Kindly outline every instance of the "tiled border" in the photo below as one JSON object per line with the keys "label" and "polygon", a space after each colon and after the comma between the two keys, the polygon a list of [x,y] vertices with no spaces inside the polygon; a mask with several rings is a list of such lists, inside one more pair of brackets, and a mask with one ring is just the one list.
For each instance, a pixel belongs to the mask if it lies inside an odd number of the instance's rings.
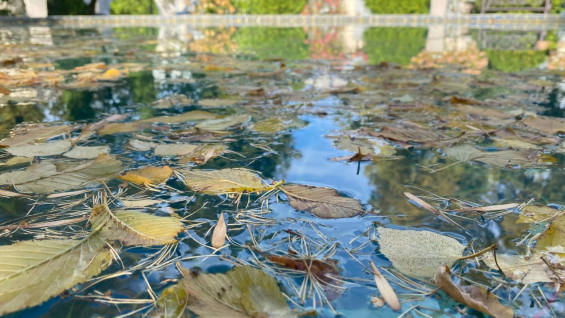
{"label": "tiled border", "polygon": [[449,24],[465,26],[476,28],[519,29],[531,30],[544,29],[553,29],[565,24],[565,17],[557,15],[529,14],[497,14],[477,15],[469,14],[440,17],[427,15],[381,15],[359,16],[335,15],[178,15],[170,16],[148,15],[121,15],[99,16],[53,16],[43,19],[34,19],[15,17],[0,17],[0,26],[20,26],[32,24],[51,25],[73,28],[107,26],[115,27],[122,26],[153,26],[179,24],[186,24],[205,27],[212,26],[262,26],[285,27],[308,26],[336,26],[356,24],[371,26],[424,26],[436,24]]}

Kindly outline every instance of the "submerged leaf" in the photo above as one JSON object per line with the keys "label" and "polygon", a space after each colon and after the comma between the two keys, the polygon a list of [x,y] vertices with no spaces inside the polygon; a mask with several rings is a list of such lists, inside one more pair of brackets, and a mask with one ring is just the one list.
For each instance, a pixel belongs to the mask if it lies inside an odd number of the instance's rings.
{"label": "submerged leaf", "polygon": [[514,312],[512,309],[501,304],[495,295],[481,286],[474,285],[468,286],[457,286],[451,279],[449,269],[446,265],[440,265],[434,277],[435,284],[456,301],[460,302],[476,310],[497,318],[510,318],[514,317]]}
{"label": "submerged leaf", "polygon": [[468,144],[464,144],[446,149],[445,152],[447,156],[462,162],[474,161],[478,161],[492,166],[505,167],[518,165],[523,166],[528,166],[543,162],[550,162],[549,158],[544,158],[540,157],[538,152],[508,150],[488,152],[482,151],[473,146]]}
{"label": "submerged leaf", "polygon": [[185,230],[179,217],[160,217],[138,211],[132,211],[120,210],[112,212],[105,202],[95,206],[92,211],[91,218],[95,218],[101,215],[106,215],[110,220],[103,225],[102,235],[109,240],[119,240],[125,245],[135,245],[148,246],[172,244],[177,242],[177,235]]}
{"label": "submerged leaf", "polygon": [[309,212],[319,217],[326,218],[343,218],[355,216],[364,212],[364,209],[358,201],[352,198],[342,196],[335,190],[330,188],[318,187],[303,185],[285,185],[280,188],[289,198],[290,205],[297,210]]}
{"label": "submerged leaf", "polygon": [[200,317],[206,318],[229,317],[295,317],[288,305],[276,282],[273,278],[262,271],[249,266],[242,266],[233,269],[224,274],[203,274],[192,272],[186,269],[181,269],[183,274],[183,285],[189,297],[188,308]]}
{"label": "submerged leaf", "polygon": [[166,181],[172,176],[173,169],[166,165],[161,167],[148,166],[140,169],[132,170],[128,171],[123,175],[118,177],[118,179],[131,182],[138,184],[145,185],[143,184],[157,185],[162,183]]}
{"label": "submerged leaf", "polygon": [[162,292],[157,301],[156,306],[156,310],[152,312],[151,317],[156,318],[174,318],[183,317],[184,312],[187,307],[189,299],[187,292],[184,287],[182,283],[178,283],[167,288]]}
{"label": "submerged leaf", "polygon": [[550,250],[554,248],[561,251],[560,253],[565,254],[565,215],[561,215],[556,218],[551,222],[549,226],[541,235],[538,239],[534,247],[539,250]]}
{"label": "submerged leaf", "polygon": [[177,144],[161,144],[156,146],[154,151],[155,155],[160,156],[181,156],[190,154],[194,152],[199,147],[194,144],[179,143]]}
{"label": "submerged leaf", "polygon": [[434,276],[437,270],[438,266],[445,264],[450,266],[458,259],[462,256],[465,246],[460,243],[455,239],[448,236],[442,235],[429,231],[401,230],[385,228],[378,228],[379,236],[378,240],[380,252],[390,260],[395,268],[406,275],[421,278],[430,278]]}
{"label": "submerged leaf", "polygon": [[547,206],[527,205],[521,210],[519,218],[516,223],[534,223],[544,221],[548,221],[557,216],[565,211],[560,211],[551,207]]}
{"label": "submerged leaf", "polygon": [[197,110],[194,110],[174,116],[163,116],[150,118],[138,121],[141,123],[161,123],[174,124],[181,123],[189,121],[193,121],[207,119],[211,119],[216,118],[215,114],[209,112]]}
{"label": "submerged leaf", "polygon": [[502,270],[505,276],[522,284],[530,284],[540,282],[553,282],[554,275],[550,268],[540,258],[544,254],[535,254],[528,257],[521,255],[516,255],[502,254],[496,253],[496,263],[492,254],[485,256],[482,260],[487,266],[497,271]]}
{"label": "submerged leaf", "polygon": [[565,120],[560,118],[548,117],[531,117],[523,120],[522,123],[529,127],[540,131],[548,134],[565,133]]}
{"label": "submerged leaf", "polygon": [[249,170],[238,168],[230,168],[232,169],[211,170],[213,171],[201,170],[184,170],[178,171],[183,174],[185,178],[184,182],[193,191],[211,194],[242,193],[261,192],[266,188],[261,178],[253,172]]}
{"label": "submerged leaf", "polygon": [[81,162],[72,165],[58,166],[51,162],[45,161],[30,166],[25,170],[5,173],[0,175],[0,184],[8,184],[15,185],[19,192],[30,193],[53,193],[57,191],[64,191],[77,188],[115,176],[122,168],[121,162],[110,155],[100,155],[96,160]]}
{"label": "submerged leaf", "polygon": [[61,140],[57,141],[44,143],[33,144],[29,144],[18,146],[11,146],[4,149],[9,153],[15,156],[29,157],[42,156],[48,156],[57,155],[67,151],[71,148],[72,145],[70,140]]}

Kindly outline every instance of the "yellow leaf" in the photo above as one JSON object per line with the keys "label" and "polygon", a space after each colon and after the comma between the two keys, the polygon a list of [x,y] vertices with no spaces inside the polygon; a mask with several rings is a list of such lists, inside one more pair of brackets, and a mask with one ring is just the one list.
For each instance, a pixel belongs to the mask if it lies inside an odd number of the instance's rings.
{"label": "yellow leaf", "polygon": [[168,180],[173,173],[173,169],[166,165],[167,166],[158,167],[150,166],[135,170],[128,171],[123,175],[118,177],[118,179],[131,182],[138,184],[148,184],[155,185],[160,184]]}

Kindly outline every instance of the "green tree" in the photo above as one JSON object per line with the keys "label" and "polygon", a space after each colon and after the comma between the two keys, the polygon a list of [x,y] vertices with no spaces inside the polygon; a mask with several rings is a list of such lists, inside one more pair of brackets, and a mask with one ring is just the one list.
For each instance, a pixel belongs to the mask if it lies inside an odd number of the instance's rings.
{"label": "green tree", "polygon": [[415,56],[424,49],[426,40],[427,28],[403,28],[379,27],[377,28],[371,28],[366,30],[363,35],[363,39],[365,44],[365,50],[368,56],[369,62],[373,64],[377,64],[381,62],[391,62],[403,65],[408,65],[412,57]]}
{"label": "green tree", "polygon": [[365,0],[365,5],[370,9],[372,13],[377,14],[424,14],[429,12],[430,0],[398,0],[394,1],[386,0]]}
{"label": "green tree", "polygon": [[96,0],[92,0],[90,4],[86,5],[82,0],[48,0],[47,4],[48,8],[48,15],[83,15],[94,14],[94,9]]}
{"label": "green tree", "polygon": [[110,6],[111,14],[117,14],[126,15],[130,14],[133,15],[156,14],[158,10],[154,4],[154,0],[113,0]]}
{"label": "green tree", "polygon": [[306,4],[307,0],[238,0],[231,0],[232,4],[236,7],[238,13],[251,14],[296,14],[301,12]]}
{"label": "green tree", "polygon": [[306,59],[309,55],[309,46],[306,42],[307,36],[301,28],[279,28],[257,27],[238,28],[237,32],[233,35],[232,39],[244,53],[254,53],[260,58],[272,58],[279,57],[292,60]]}

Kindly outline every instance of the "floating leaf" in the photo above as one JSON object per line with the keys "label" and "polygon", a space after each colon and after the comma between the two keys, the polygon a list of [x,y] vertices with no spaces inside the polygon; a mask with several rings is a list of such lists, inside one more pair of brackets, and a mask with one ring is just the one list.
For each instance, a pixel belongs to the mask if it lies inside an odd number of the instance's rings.
{"label": "floating leaf", "polygon": [[440,265],[434,277],[435,284],[456,301],[460,302],[476,310],[497,318],[510,318],[514,317],[514,312],[512,309],[501,304],[498,299],[494,294],[482,287],[474,285],[468,286],[458,286],[451,280],[449,268],[444,265]]}
{"label": "floating leaf", "polygon": [[198,102],[201,106],[206,107],[212,108],[221,107],[231,106],[236,104],[241,101],[238,100],[226,99],[203,99]]}
{"label": "floating leaf", "polygon": [[552,220],[548,228],[543,232],[536,242],[535,247],[538,250],[550,250],[554,248],[561,251],[561,253],[565,254],[563,251],[565,247],[565,215],[561,215]]}
{"label": "floating leaf", "polygon": [[57,165],[53,162],[45,161],[39,163],[33,164],[23,171],[8,172],[0,175],[0,184],[4,184],[15,185],[19,192],[30,193],[53,193],[57,191],[64,191],[85,186],[91,183],[98,182],[112,177],[122,170],[121,162],[110,155],[101,155],[95,160],[64,165]]}
{"label": "floating leaf", "polygon": [[530,117],[523,120],[522,123],[527,126],[548,134],[565,133],[565,120],[559,118],[547,117]]}
{"label": "floating leaf", "polygon": [[235,116],[230,116],[222,118],[216,119],[212,119],[204,121],[196,125],[195,127],[201,129],[213,131],[221,131],[233,126],[242,124],[248,121],[250,117],[247,115],[233,115]]}
{"label": "floating leaf", "polygon": [[125,245],[136,245],[147,246],[171,244],[177,242],[177,234],[185,230],[179,217],[161,217],[137,211],[118,210],[113,213],[105,203],[94,206],[90,218],[95,218],[101,215],[108,215],[110,221],[105,223],[102,234],[109,240],[119,240]]}
{"label": "floating leaf", "polygon": [[[97,275],[103,270],[109,266],[112,261],[112,257],[105,238],[99,234],[103,226],[93,226],[92,232],[86,238],[77,240],[65,239],[24,241],[10,245],[0,246],[0,315],[40,304],[50,298],[59,294],[77,284]],[[101,215],[93,220],[95,225],[103,225],[108,220],[106,215]]]}
{"label": "floating leaf", "polygon": [[388,258],[396,269],[409,276],[424,278],[429,278],[433,277],[437,270],[438,266],[445,264],[450,266],[458,259],[462,256],[465,246],[460,243],[455,239],[448,236],[442,235],[429,231],[402,230],[383,228],[378,228],[379,236],[378,240],[380,252]]}
{"label": "floating leaf", "polygon": [[141,130],[150,126],[149,122],[144,124],[137,122],[130,122],[128,123],[108,123],[98,130],[99,135],[106,135],[120,133],[126,133],[133,132]]}
{"label": "floating leaf", "polygon": [[274,133],[282,130],[286,128],[287,126],[284,121],[278,118],[274,117],[261,121],[257,122],[251,126],[251,130],[252,129],[258,132],[267,133]]}
{"label": "floating leaf", "polygon": [[185,113],[174,116],[163,116],[150,118],[138,121],[141,123],[161,123],[174,124],[181,123],[189,121],[193,121],[207,119],[211,119],[216,118],[215,114],[208,112],[199,110],[190,111]]}
{"label": "floating leaf", "polygon": [[191,153],[185,155],[180,158],[179,163],[184,163],[193,162],[199,164],[203,164],[207,162],[207,161],[220,155],[227,151],[226,147],[221,144],[206,144],[199,147]]}
{"label": "floating leaf", "polygon": [[155,311],[151,313],[151,317],[158,318],[176,318],[183,317],[183,314],[188,305],[189,298],[187,292],[184,287],[183,283],[179,283],[166,288],[162,293],[157,301]]}
{"label": "floating leaf", "polygon": [[163,203],[166,201],[161,200],[145,199],[143,200],[120,200],[120,201],[125,208],[140,208]]}
{"label": "floating leaf", "polygon": [[224,246],[226,239],[227,231],[227,227],[226,223],[224,219],[224,215],[225,214],[221,213],[219,218],[214,229],[211,241],[211,245],[215,248],[219,248],[223,246]]}
{"label": "floating leaf", "polygon": [[161,144],[156,146],[154,151],[155,155],[160,156],[181,156],[190,154],[194,152],[198,149],[198,145],[182,143],[176,144]]}
{"label": "floating leaf", "polygon": [[176,106],[181,106],[190,105],[194,103],[194,100],[193,100],[182,94],[174,94],[158,100],[152,103],[153,108],[160,109],[168,108]]}
{"label": "floating leaf", "polygon": [[330,188],[318,187],[303,185],[285,185],[280,188],[289,198],[290,205],[297,210],[309,212],[319,217],[326,218],[343,218],[355,216],[364,212],[364,209],[358,201],[352,198],[342,196],[335,190]]}
{"label": "floating leaf", "polygon": [[157,143],[153,142],[144,141],[136,139],[130,139],[128,143],[130,147],[131,147],[135,150],[140,151],[148,151],[154,148],[158,145]]}
{"label": "floating leaf", "polygon": [[373,262],[371,260],[370,264],[373,272],[374,278],[377,288],[381,294],[388,305],[394,310],[401,310],[401,305],[396,294],[384,276],[380,272]]}
{"label": "floating leaf", "polygon": [[540,282],[553,282],[555,276],[549,267],[540,258],[544,254],[537,253],[528,257],[521,255],[516,255],[502,254],[496,253],[496,263],[492,254],[486,255],[482,260],[487,266],[497,271],[502,270],[505,276],[522,284],[530,284]]}
{"label": "floating leaf", "polygon": [[523,166],[528,166],[536,164],[546,160],[539,156],[539,152],[534,152],[510,150],[488,152],[482,151],[473,146],[468,144],[464,144],[446,149],[445,152],[447,156],[462,162],[474,161],[478,161],[492,166],[505,167],[518,165]]}
{"label": "floating leaf", "polygon": [[127,171],[124,175],[118,177],[118,179],[131,182],[142,185],[145,184],[155,185],[160,184],[168,180],[174,171],[168,165],[160,167],[149,166],[139,169]]}
{"label": "floating leaf", "polygon": [[5,161],[0,163],[0,166],[11,166],[20,164],[24,163],[28,163],[32,162],[34,158],[32,157],[13,157]]}
{"label": "floating leaf", "polygon": [[117,69],[113,68],[110,68],[102,74],[96,77],[96,80],[101,81],[115,81],[119,80],[123,77],[123,73]]}
{"label": "floating leaf", "polygon": [[193,191],[211,194],[240,193],[261,192],[266,188],[261,178],[251,171],[249,170],[238,168],[230,168],[232,169],[210,170],[184,170],[178,171],[183,174],[185,178],[184,182]]}
{"label": "floating leaf", "polygon": [[68,133],[70,131],[70,127],[65,125],[63,126],[48,126],[38,125],[33,127],[30,129],[25,129],[9,138],[3,139],[0,143],[0,147],[2,146],[6,147],[9,146],[13,147],[22,146],[28,144],[32,144],[38,142],[42,142],[54,137],[64,134]]}
{"label": "floating leaf", "polygon": [[72,145],[70,140],[60,140],[58,141],[35,144],[29,144],[18,146],[11,146],[4,149],[9,153],[16,156],[28,157],[43,156],[48,156],[57,155],[65,152],[70,149]]}
{"label": "floating leaf", "polygon": [[100,154],[106,154],[110,153],[110,148],[107,146],[77,146],[62,155],[69,158],[78,159],[93,159],[97,158]]}
{"label": "floating leaf", "polygon": [[546,220],[546,222],[557,216],[563,212],[548,206],[527,205],[521,210],[519,220],[518,218],[517,223],[534,223]]}
{"label": "floating leaf", "polygon": [[246,266],[241,266],[229,271],[225,274],[200,274],[181,268],[184,277],[182,283],[189,297],[188,308],[200,317],[206,318],[227,317],[297,317],[291,311],[275,280],[261,270]]}

